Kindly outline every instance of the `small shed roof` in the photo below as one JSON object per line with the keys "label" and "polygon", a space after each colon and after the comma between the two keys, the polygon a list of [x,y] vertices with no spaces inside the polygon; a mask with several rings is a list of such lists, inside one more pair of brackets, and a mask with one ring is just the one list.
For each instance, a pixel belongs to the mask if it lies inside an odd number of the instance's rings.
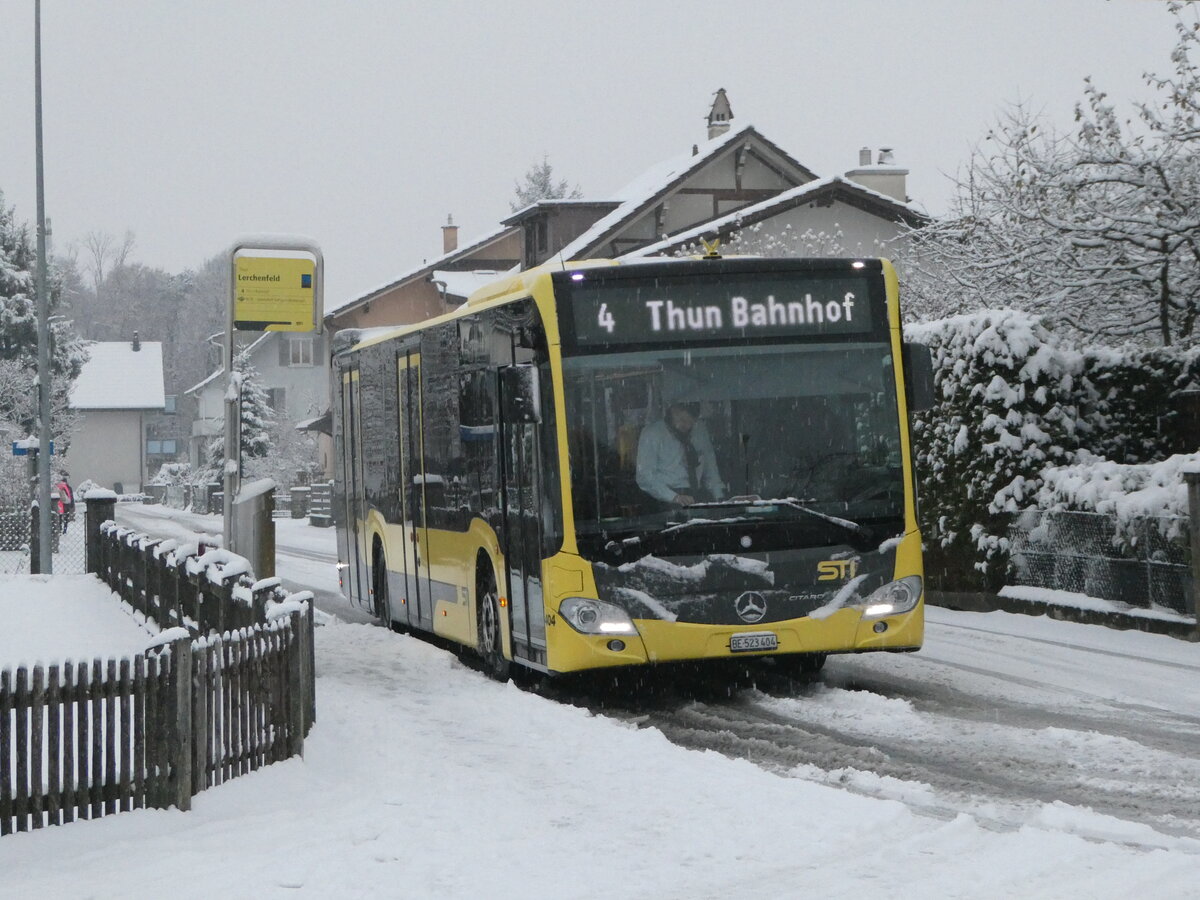
{"label": "small shed roof", "polygon": [[164,409],[165,400],[162,346],[160,342],[141,342],[138,350],[134,350],[132,342],[97,342],[88,346],[89,359],[84,365],[71,391],[70,406],[75,409]]}

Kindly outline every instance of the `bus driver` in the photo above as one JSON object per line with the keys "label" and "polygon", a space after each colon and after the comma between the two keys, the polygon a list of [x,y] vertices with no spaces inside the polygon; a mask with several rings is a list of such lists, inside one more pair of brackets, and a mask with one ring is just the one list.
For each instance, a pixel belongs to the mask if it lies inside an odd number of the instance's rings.
{"label": "bus driver", "polygon": [[719,474],[714,448],[707,429],[700,417],[699,403],[677,401],[670,404],[663,419],[649,425],[642,432],[638,444],[636,466],[636,482],[640,489],[665,505],[687,506],[697,502],[722,500],[724,495],[724,487]]}

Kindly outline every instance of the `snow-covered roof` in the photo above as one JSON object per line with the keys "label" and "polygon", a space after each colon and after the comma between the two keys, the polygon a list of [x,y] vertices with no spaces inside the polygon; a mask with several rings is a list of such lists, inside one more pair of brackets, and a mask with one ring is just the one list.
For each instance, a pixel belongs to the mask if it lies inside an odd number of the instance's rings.
{"label": "snow-covered roof", "polygon": [[648,169],[615,194],[615,199],[621,202],[618,207],[600,219],[559,252],[564,259],[581,258],[589,254],[590,248],[621,224],[637,215],[653,201],[727,149],[744,141],[751,136],[803,172],[814,178],[808,170],[758,133],[751,124],[747,124],[696,146],[695,151],[682,154],[663,161]]}
{"label": "snow-covered roof", "polygon": [[[200,382],[185,390],[184,394],[191,394],[198,391],[224,374],[224,365],[223,364]],[[242,352],[248,354],[253,354],[266,341],[279,332],[264,332],[260,337],[256,339]]]}
{"label": "snow-covered roof", "polygon": [[89,359],[84,365],[71,391],[70,404],[73,409],[163,409],[165,404],[162,346],[160,342],[141,342],[139,350],[134,350],[131,341],[91,343],[88,347]]}
{"label": "snow-covered roof", "polygon": [[466,299],[477,290],[499,279],[504,275],[518,270],[514,268],[504,272],[493,270],[459,271],[436,270],[432,273],[432,277],[435,282],[443,282],[445,286],[445,294],[449,297]]}
{"label": "snow-covered roof", "polygon": [[429,273],[438,268],[439,264],[452,261],[482,248],[491,243],[508,236],[517,229],[511,226],[503,225],[429,262],[425,262],[406,271],[396,278],[333,306],[328,306],[325,311],[326,317],[346,310],[369,300],[380,294],[415,278]]}
{"label": "snow-covered roof", "polygon": [[863,186],[842,176],[835,176],[806,183],[776,195],[768,199],[737,210],[719,218],[710,220],[658,242],[630,252],[622,258],[635,258],[654,255],[723,231],[728,227],[749,224],[767,218],[782,210],[808,201],[816,195],[832,190],[841,189],[868,199],[875,204],[890,208],[899,217],[914,220],[928,219],[925,214],[912,205],[899,202],[890,196]]}

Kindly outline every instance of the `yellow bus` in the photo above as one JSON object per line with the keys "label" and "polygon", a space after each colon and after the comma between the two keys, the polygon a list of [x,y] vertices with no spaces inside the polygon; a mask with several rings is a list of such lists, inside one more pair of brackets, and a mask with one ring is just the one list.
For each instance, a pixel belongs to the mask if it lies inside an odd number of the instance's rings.
{"label": "yellow bus", "polygon": [[811,675],[831,653],[917,650],[923,639],[923,574],[907,413],[932,395],[928,349],[902,343],[896,273],[886,259],[717,259],[567,262],[511,275],[477,292],[461,308],[413,326],[341,332],[334,342],[335,517],[343,591],[392,627],[428,632],[478,651],[488,672],[503,679],[515,665],[546,673],[690,661],[769,656],[780,668]]}

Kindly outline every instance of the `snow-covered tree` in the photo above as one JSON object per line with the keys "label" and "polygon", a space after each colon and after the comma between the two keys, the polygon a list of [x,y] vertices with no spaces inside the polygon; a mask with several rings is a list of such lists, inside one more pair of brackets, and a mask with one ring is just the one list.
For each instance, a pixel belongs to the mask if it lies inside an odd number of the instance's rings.
{"label": "snow-covered tree", "polygon": [[[16,221],[14,208],[6,207],[0,191],[0,421],[14,429],[29,433],[35,429],[38,415],[37,366],[37,346],[36,251],[29,227]],[[68,321],[56,314],[62,294],[64,269],[52,262],[48,275],[50,322],[52,393],[52,429],[58,447],[63,451],[69,445],[71,418],[68,406],[69,391],[86,358],[85,348]]]}
{"label": "snow-covered tree", "polygon": [[576,199],[582,196],[579,187],[571,188],[566,180],[555,181],[552,167],[548,160],[548,156],[543,155],[543,160],[530,166],[522,181],[514,182],[515,196],[510,203],[511,209],[515,212],[541,200],[554,199]]}
{"label": "snow-covered tree", "polygon": [[912,234],[923,270],[908,288],[912,307],[931,317],[1005,305],[1037,313],[1048,327],[1084,342],[1162,344],[1197,342],[1195,319],[1200,307],[1200,141],[1197,112],[1200,78],[1192,58],[1199,38],[1181,5],[1171,4],[1180,38],[1171,58],[1176,71],[1170,79],[1147,75],[1147,82],[1162,94],[1159,102],[1139,106],[1133,119],[1123,121],[1098,87],[1085,80],[1085,101],[1078,106],[1076,134],[1057,134],[1021,105],[1005,113],[970,160],[948,217]]}
{"label": "snow-covered tree", "polygon": [[[271,429],[274,422],[274,413],[271,408],[267,391],[261,386],[261,377],[245,352],[235,357],[234,366],[235,380],[241,384],[241,456],[244,472],[247,461],[266,457],[272,450]],[[199,481],[206,482],[222,480],[224,468],[224,436],[216,436],[207,445],[208,465],[201,471]]]}

